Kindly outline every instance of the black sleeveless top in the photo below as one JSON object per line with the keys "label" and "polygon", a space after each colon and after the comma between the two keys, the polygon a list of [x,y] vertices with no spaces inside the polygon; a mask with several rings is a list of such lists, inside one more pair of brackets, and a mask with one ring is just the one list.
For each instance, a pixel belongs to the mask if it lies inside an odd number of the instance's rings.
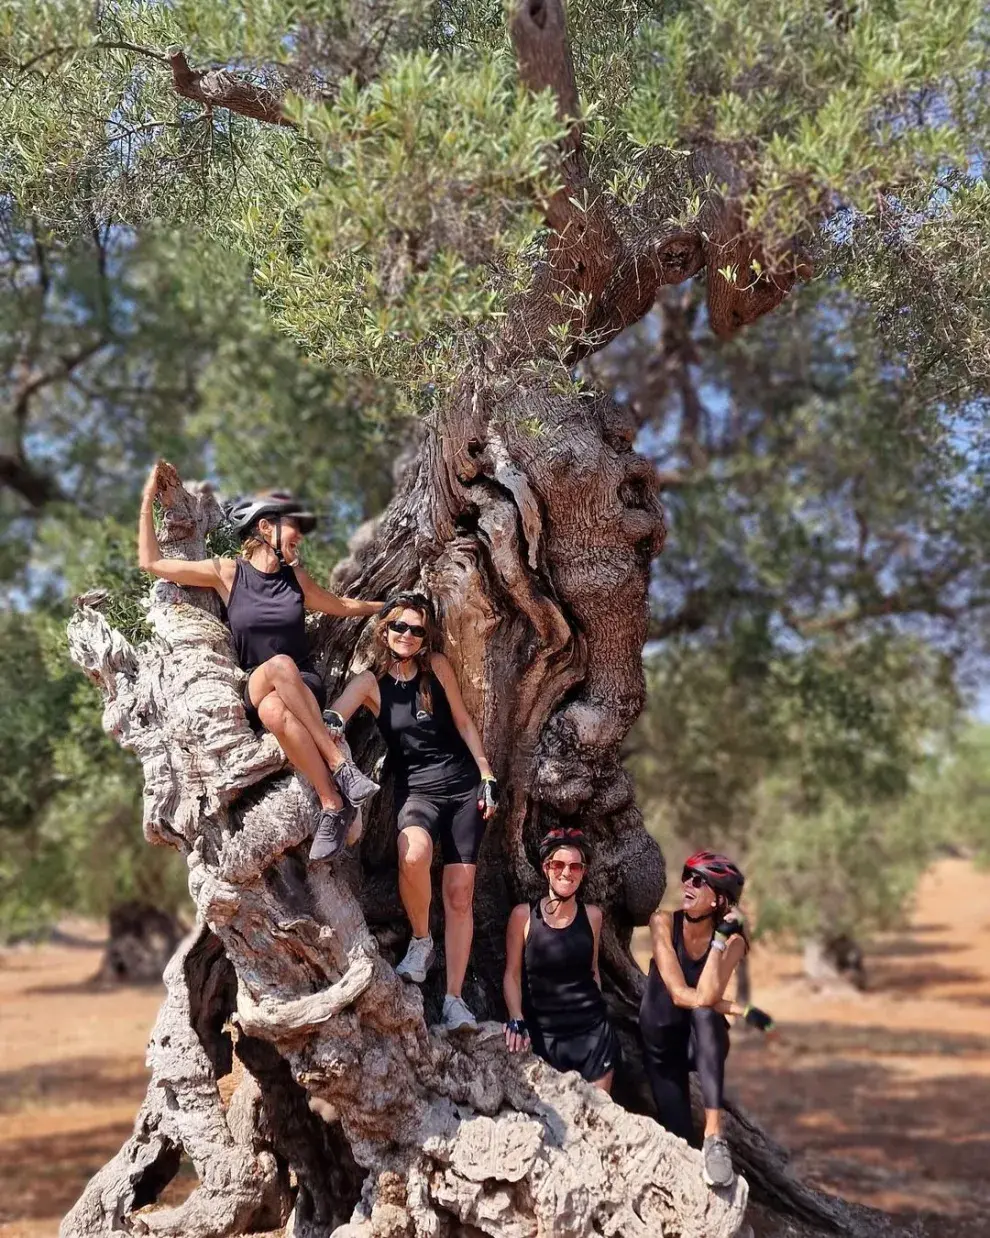
{"label": "black sleeveless top", "polygon": [[[711,951],[710,943],[700,958],[694,960],[688,952],[684,940],[683,926],[684,922],[684,911],[675,911],[672,917],[672,944],[681,967],[685,982],[689,987],[696,988],[697,984]],[[648,981],[648,989],[657,984],[666,990],[655,962],[651,959]]]}
{"label": "black sleeveless top", "polygon": [[382,705],[376,722],[388,748],[389,760],[399,790],[397,798],[405,789],[447,795],[466,794],[477,786],[479,777],[476,763],[455,725],[445,691],[436,676],[430,672],[429,678],[433,713],[417,715],[419,674],[408,681],[397,681],[387,674],[377,681]]}
{"label": "black sleeveless top", "polygon": [[552,928],[543,919],[540,900],[531,905],[528,933],[523,954],[522,991],[524,1018],[539,1035],[545,1037],[570,1038],[590,1033],[607,1018],[605,1002],[593,973],[594,947],[593,930],[584,904],[578,900],[574,921],[565,928]]}
{"label": "black sleeveless top", "polygon": [[227,613],[238,661],[242,669],[250,671],[276,655],[283,654],[291,657],[301,669],[312,669],[305,629],[305,615],[302,589],[291,566],[280,566],[276,572],[263,572],[240,556],[236,561],[234,579],[227,604]]}

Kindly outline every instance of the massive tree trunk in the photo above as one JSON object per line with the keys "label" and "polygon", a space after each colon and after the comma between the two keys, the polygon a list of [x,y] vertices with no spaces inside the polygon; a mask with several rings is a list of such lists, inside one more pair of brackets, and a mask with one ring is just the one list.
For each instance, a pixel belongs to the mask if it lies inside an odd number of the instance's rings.
{"label": "massive tree trunk", "polygon": [[[479,859],[475,944],[465,997],[485,1021],[477,1032],[450,1034],[429,1026],[439,1012],[443,960],[422,992],[397,980],[392,967],[408,936],[397,893],[394,822],[388,782],[369,813],[360,848],[331,867],[305,863],[317,802],[304,780],[286,771],[277,743],[248,729],[228,636],[214,597],[158,584],[148,616],[156,637],[135,651],[90,607],[82,607],[69,628],[73,656],[107,694],[106,726],[144,762],[146,836],[185,853],[200,927],[169,972],[168,1016],[151,1043],[152,1086],[134,1138],[94,1181],[62,1227],[66,1238],[130,1228],[203,1238],[256,1227],[286,1206],[289,1169],[297,1182],[292,1223],[295,1235],[602,1235],[728,1238],[743,1227],[749,1188],[808,1223],[852,1233],[877,1233],[876,1223],[790,1179],[782,1152],[738,1114],[730,1129],[741,1176],[730,1190],[710,1191],[702,1181],[699,1155],[648,1117],[634,1026],[643,977],[628,952],[632,927],[645,922],[664,892],[664,858],[644,830],[630,778],[619,762],[619,745],[642,707],[649,564],[662,547],[663,524],[653,468],[633,450],[634,427],[607,396],[575,391],[539,365],[563,313],[572,337],[568,363],[601,345],[648,310],[659,288],[709,268],[709,314],[716,329],[730,330],[779,303],[787,281],[742,293],[714,277],[718,264],[750,245],[735,214],[712,197],[697,228],[645,230],[615,224],[587,177],[577,125],[561,152],[565,187],[545,206],[552,239],[531,290],[511,307],[502,339],[474,352],[382,519],[362,531],[334,583],[367,599],[422,584],[441,600],[446,647],[506,795]],[[605,907],[602,979],[626,1052],[615,1103],[579,1080],[505,1051],[500,1028],[504,930],[510,906],[539,891],[536,840],[557,821],[581,825],[596,845],[588,895]],[[525,83],[556,90],[563,116],[579,113],[560,0],[528,0],[514,8],[513,34]],[[165,554],[199,558],[218,511],[208,491],[185,491],[173,477],[163,491]],[[356,625],[324,620],[313,637],[332,689],[362,652]],[[180,1218],[147,1207],[174,1168],[178,1145],[189,1151],[202,1182]],[[229,1065],[218,1047],[226,1023],[249,1075],[225,1109],[215,1083]],[[350,739],[363,762],[377,755],[369,725],[358,722]],[[213,981],[189,984],[188,952],[211,958]]]}

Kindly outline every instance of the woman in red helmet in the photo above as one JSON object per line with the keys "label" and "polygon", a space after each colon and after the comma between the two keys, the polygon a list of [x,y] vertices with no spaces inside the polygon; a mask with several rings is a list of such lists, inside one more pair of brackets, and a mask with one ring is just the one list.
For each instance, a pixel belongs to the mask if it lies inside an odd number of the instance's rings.
{"label": "woman in red helmet", "polygon": [[535,1053],[560,1071],[578,1071],[586,1081],[609,1093],[619,1054],[618,1038],[608,1019],[598,971],[598,951],[603,917],[600,907],[585,903],[578,896],[591,853],[587,837],[578,829],[552,829],[541,842],[540,855],[548,886],[546,895],[533,903],[516,905],[509,918],[503,992],[510,1017],[504,1029],[507,1046],[513,1053],[532,1046]]}
{"label": "woman in red helmet", "polygon": [[725,1063],[729,1047],[727,1014],[743,1016],[752,1026],[769,1032],[773,1022],[762,1012],[724,999],[727,983],[749,947],[738,905],[744,883],[743,874],[732,860],[711,851],[699,851],[686,861],[682,874],[683,908],[675,913],[656,911],[650,921],[653,955],[640,1012],[640,1024],[644,1045],[644,1061],[661,1124],[674,1134],[691,1142],[694,1135],[690,1099],[689,1076],[693,1070],[698,1074],[705,1110],[704,1143],[704,1177],[710,1186],[728,1186],[735,1175],[722,1132],[722,1105]]}

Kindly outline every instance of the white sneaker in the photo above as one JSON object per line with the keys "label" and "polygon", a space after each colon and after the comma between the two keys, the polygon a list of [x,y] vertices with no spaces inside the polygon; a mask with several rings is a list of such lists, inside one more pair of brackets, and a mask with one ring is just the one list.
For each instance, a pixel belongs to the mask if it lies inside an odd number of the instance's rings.
{"label": "white sneaker", "polygon": [[468,1028],[477,1028],[477,1022],[471,1011],[460,997],[447,994],[444,1000],[442,1014],[441,1025],[450,1030],[456,1030]]}
{"label": "white sneaker", "polygon": [[422,938],[412,937],[404,957],[396,968],[396,974],[405,980],[420,984],[424,982],[427,974],[435,959],[435,952],[432,936],[428,935]]}

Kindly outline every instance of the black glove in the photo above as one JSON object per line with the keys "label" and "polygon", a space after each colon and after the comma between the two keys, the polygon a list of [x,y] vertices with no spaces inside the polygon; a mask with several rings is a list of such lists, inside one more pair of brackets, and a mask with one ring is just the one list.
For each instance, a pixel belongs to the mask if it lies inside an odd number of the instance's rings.
{"label": "black glove", "polygon": [[479,790],[478,799],[479,806],[483,812],[497,808],[499,797],[498,785],[494,777],[483,779]]}
{"label": "black glove", "polygon": [[744,1015],[745,1023],[757,1030],[767,1034],[772,1033],[775,1029],[774,1019],[766,1012],[757,1007],[751,1005],[746,1008]]}
{"label": "black glove", "polygon": [[323,710],[323,718],[329,733],[333,739],[339,739],[344,737],[346,723],[342,715],[338,712],[332,709]]}
{"label": "black glove", "polygon": [[720,921],[715,929],[715,934],[726,942],[734,935],[743,933],[744,929],[744,921],[742,916],[738,911],[734,911],[731,916]]}
{"label": "black glove", "polygon": [[524,1019],[520,1018],[518,1019],[509,1019],[506,1024],[506,1029],[510,1032],[527,1038],[529,1035],[526,1023]]}

